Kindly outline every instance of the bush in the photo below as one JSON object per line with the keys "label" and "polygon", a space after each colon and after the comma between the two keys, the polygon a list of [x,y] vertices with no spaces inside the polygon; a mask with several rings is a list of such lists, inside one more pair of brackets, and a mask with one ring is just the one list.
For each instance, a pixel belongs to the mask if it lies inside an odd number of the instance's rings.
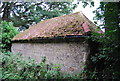
{"label": "bush", "polygon": [[2,67],[0,69],[2,69],[2,72],[1,71],[0,73],[2,73],[2,76],[0,76],[0,78],[7,80],[14,79],[21,79],[25,80],[29,79],[33,80],[31,79],[80,79],[80,76],[78,75],[73,76],[69,74],[61,72],[59,69],[59,65],[50,65],[46,64],[46,62],[44,60],[40,63],[35,63],[34,60],[26,60],[22,58],[19,54],[13,54],[9,52],[3,54],[2,52],[0,55],[0,59],[2,60],[0,60],[2,64]]}
{"label": "bush", "polygon": [[120,65],[119,67],[120,61],[120,54],[118,49],[119,49],[120,44],[117,37],[116,37],[112,35],[117,35],[114,33],[118,32],[114,30],[110,30],[102,34],[97,33],[93,33],[91,37],[92,41],[98,42],[99,44],[99,49],[98,53],[95,53],[97,54],[91,56],[91,58],[90,58],[93,64],[95,71],[95,78],[102,80],[109,81],[110,78],[112,80],[110,81],[114,81],[115,78],[115,80],[116,81],[116,79],[119,79],[120,75]]}
{"label": "bush", "polygon": [[18,35],[18,32],[13,25],[13,23],[11,22],[2,21],[0,25],[0,28],[2,32],[1,33],[3,34],[0,34],[0,39],[2,39],[1,42],[2,40],[1,48],[2,46],[2,50],[1,51],[5,50],[6,51],[10,51],[11,49],[11,40],[17,33]]}

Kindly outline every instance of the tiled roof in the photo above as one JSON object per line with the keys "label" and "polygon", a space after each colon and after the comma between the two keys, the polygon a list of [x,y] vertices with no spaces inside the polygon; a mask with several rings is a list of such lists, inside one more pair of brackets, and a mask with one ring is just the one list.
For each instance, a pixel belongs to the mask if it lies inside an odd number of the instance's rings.
{"label": "tiled roof", "polygon": [[83,35],[88,32],[98,32],[102,33],[102,31],[97,28],[91,21],[82,14],[82,12],[79,12],[75,13],[63,16],[53,18],[43,21],[42,21],[39,23],[32,26],[28,29],[26,31],[22,32],[17,35],[12,39],[13,41],[16,40],[26,40],[38,38],[42,37],[40,38],[51,37],[49,38],[54,37],[61,36],[76,35]]}

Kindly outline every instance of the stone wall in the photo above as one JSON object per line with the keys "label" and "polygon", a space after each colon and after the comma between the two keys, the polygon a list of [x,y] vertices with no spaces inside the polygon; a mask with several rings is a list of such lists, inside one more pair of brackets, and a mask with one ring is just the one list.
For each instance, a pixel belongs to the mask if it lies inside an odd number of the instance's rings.
{"label": "stone wall", "polygon": [[89,54],[89,50],[88,45],[87,43],[13,43],[12,46],[12,52],[15,53],[20,53],[25,57],[29,57],[33,58],[38,62],[42,61],[41,60],[41,57],[46,56],[47,63],[54,64],[63,64],[63,66],[61,68],[62,71],[72,73],[74,72],[75,73],[79,72],[83,70],[84,63],[86,62],[87,55]]}

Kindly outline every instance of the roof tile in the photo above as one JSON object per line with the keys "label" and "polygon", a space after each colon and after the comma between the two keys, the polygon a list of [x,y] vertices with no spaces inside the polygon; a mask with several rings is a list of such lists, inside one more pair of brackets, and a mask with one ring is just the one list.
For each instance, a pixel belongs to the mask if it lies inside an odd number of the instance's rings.
{"label": "roof tile", "polygon": [[23,32],[20,33],[13,38],[12,41],[17,40],[25,40],[34,39],[40,37],[55,37],[60,36],[75,35],[83,35],[88,32],[90,31],[91,32],[103,32],[100,30],[98,31],[98,29],[86,16],[81,13],[83,12],[78,12],[76,13],[75,13],[63,16],[53,18],[43,21],[40,22],[40,23],[33,25],[28,29]]}

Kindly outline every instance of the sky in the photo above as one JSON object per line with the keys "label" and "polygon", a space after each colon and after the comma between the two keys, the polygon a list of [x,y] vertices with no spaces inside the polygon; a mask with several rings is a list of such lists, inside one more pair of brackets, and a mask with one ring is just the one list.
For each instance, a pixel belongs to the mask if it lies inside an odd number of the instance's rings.
{"label": "sky", "polygon": [[95,4],[94,2],[94,7],[90,7],[89,5],[84,8],[83,7],[82,5],[84,4],[80,1],[80,3],[77,8],[72,12],[75,12],[82,11],[82,12],[87,18],[93,22],[94,22],[93,17],[96,15],[93,13],[92,12],[98,8],[100,4],[100,1],[98,0],[94,0]]}
{"label": "sky", "polygon": [[[99,7],[100,3],[100,0],[93,0],[94,2],[94,7],[90,7],[89,5],[84,8],[83,7],[82,5],[84,4],[80,1],[80,3],[77,8],[73,11],[74,13],[77,12],[82,11],[82,12],[88,19],[94,23],[95,20],[93,20],[93,17],[95,17],[95,14],[92,12],[95,10]],[[102,24],[102,21],[98,20],[96,25],[98,26]],[[103,32],[105,31],[102,27],[101,25],[100,27]],[[76,1],[77,1],[78,0],[76,0]],[[75,3],[76,3],[76,2],[75,1]]]}

